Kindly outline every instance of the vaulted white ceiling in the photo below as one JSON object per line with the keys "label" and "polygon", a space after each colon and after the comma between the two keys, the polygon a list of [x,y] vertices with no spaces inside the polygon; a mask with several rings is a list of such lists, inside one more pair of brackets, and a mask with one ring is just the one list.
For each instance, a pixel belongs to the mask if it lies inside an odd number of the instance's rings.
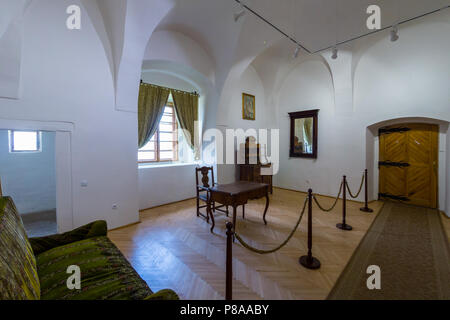
{"label": "vaulted white ceiling", "polygon": [[[450,0],[275,0],[242,0],[243,3],[302,44],[311,51],[317,51],[335,44],[370,32],[366,26],[366,21],[369,16],[366,11],[369,5],[375,4],[381,8],[381,26],[385,27],[450,5]],[[176,29],[184,32],[204,43],[215,56],[220,54],[223,49],[222,43],[226,43],[233,32],[232,13],[239,10],[239,6],[235,0],[190,0],[188,1],[178,1],[177,5],[162,22],[158,27],[162,29]],[[258,19],[251,14],[247,14],[245,19]],[[266,32],[263,28],[258,32]]]}
{"label": "vaulted white ceiling", "polygon": [[[116,101],[119,106],[134,105],[128,102],[128,94],[123,98],[122,91],[131,92],[134,98],[137,89],[134,82],[139,81],[141,67],[145,49],[150,38],[154,31],[176,31],[188,37],[200,45],[210,57],[215,68],[216,84],[220,87],[224,84],[230,71],[236,66],[242,70],[270,47],[283,41],[286,47],[292,46],[284,37],[249,12],[236,23],[233,19],[233,13],[239,11],[239,3],[233,0],[80,0],[87,11],[105,49],[116,91]],[[244,4],[252,9],[291,36],[311,51],[316,51],[333,45],[338,42],[368,33],[366,26],[367,8],[370,4],[380,5],[382,27],[390,25],[450,5],[450,0],[275,0],[243,0]],[[32,0],[9,0],[0,2],[0,41],[7,39],[4,35],[14,19]],[[10,51],[9,56],[17,57],[21,54]],[[19,66],[10,72],[19,73]],[[4,49],[13,47],[5,44]],[[15,46],[20,53],[18,42]]]}

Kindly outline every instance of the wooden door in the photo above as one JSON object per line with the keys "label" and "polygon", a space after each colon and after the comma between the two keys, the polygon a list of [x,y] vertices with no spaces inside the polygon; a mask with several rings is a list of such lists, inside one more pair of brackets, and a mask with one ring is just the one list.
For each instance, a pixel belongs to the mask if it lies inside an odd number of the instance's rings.
{"label": "wooden door", "polygon": [[379,198],[389,198],[399,200],[411,204],[433,208],[437,208],[437,187],[438,183],[437,179],[438,161],[438,126],[427,124],[403,124],[383,128],[379,130]]}

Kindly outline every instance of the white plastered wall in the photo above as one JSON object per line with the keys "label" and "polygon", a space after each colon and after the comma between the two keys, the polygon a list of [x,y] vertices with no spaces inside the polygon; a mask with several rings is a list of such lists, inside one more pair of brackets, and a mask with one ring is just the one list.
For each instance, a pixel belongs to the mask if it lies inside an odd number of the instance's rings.
{"label": "white plastered wall", "polygon": [[[336,60],[330,59],[331,52],[323,53],[324,60],[315,56],[298,58],[298,65],[286,54],[284,60],[268,56],[259,57],[254,66],[261,79],[270,84],[276,72],[264,66],[278,64],[281,71],[289,66],[282,81],[276,80],[272,92],[265,92],[265,97],[270,97],[271,105],[267,109],[277,115],[276,127],[280,129],[280,171],[274,178],[275,184],[281,187],[304,191],[311,187],[316,192],[332,196],[336,195],[342,175],[346,174],[353,191],[358,187],[364,168],[369,168],[370,188],[370,198],[374,198],[378,191],[375,166],[377,160],[376,139],[372,134],[374,126],[390,121],[416,120],[440,124],[439,167],[439,209],[450,213],[448,154],[448,122],[450,118],[450,91],[448,85],[450,78],[450,60],[447,55],[450,50],[450,25],[447,18],[449,12],[443,12],[402,26],[399,30],[400,39],[396,42],[390,42],[388,32],[361,39],[341,49]],[[287,112],[319,109],[319,155],[317,160],[305,159],[290,159],[288,155],[289,133],[289,119]],[[260,82],[255,79],[252,85],[256,86]],[[233,104],[229,103],[225,108],[231,108]]]}

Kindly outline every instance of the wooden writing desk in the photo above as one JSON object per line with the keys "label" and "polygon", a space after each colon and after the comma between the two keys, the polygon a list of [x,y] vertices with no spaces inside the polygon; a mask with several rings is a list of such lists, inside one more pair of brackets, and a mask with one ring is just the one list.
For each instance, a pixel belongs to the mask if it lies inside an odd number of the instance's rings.
{"label": "wooden writing desk", "polygon": [[269,184],[243,181],[221,185],[217,185],[209,189],[209,194],[210,192],[207,208],[208,213],[212,221],[211,231],[212,233],[215,226],[214,217],[211,208],[211,202],[217,202],[224,205],[233,207],[233,226],[235,229],[236,223],[236,208],[241,205],[245,205],[249,199],[254,199],[266,197],[266,204],[263,216],[264,223],[267,224],[265,217],[269,206]]}

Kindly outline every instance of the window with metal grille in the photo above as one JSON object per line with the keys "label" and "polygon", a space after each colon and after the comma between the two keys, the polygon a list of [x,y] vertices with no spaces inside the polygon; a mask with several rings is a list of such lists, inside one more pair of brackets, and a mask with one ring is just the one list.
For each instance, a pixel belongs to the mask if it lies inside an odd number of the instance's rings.
{"label": "window with metal grille", "polygon": [[156,132],[147,144],[138,150],[138,160],[140,163],[155,162],[161,162],[178,161],[178,142],[177,121],[173,103],[169,102],[165,107],[164,112]]}

